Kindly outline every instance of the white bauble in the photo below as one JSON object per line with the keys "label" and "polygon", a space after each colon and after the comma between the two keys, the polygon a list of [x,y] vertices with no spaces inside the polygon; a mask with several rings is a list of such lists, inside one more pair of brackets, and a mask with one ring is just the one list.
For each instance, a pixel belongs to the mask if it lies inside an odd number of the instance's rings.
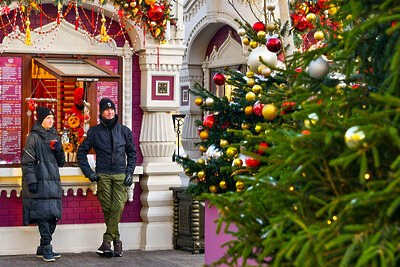
{"label": "white bauble", "polygon": [[[276,67],[278,59],[276,53],[273,53],[267,50],[266,46],[260,46],[252,51],[249,56],[248,59],[247,63],[251,70],[256,73],[260,74],[258,71],[258,67],[263,64],[264,61],[267,65],[274,67]],[[260,57],[262,58],[263,62],[260,61]]]}
{"label": "white bauble", "polygon": [[323,79],[329,72],[329,65],[324,59],[320,58],[317,59],[312,61],[311,61],[309,65],[308,72],[311,77],[315,79]]}
{"label": "white bauble", "polygon": [[207,98],[205,102],[206,104],[206,106],[213,106],[214,104],[214,99],[209,97],[210,98]]}
{"label": "white bauble", "polygon": [[238,35],[240,36],[244,36],[246,33],[245,29],[241,28],[240,27],[237,31]]}
{"label": "white bauble", "polygon": [[363,131],[359,130],[359,127],[357,126],[353,126],[347,130],[344,137],[346,145],[351,149],[357,148],[365,138],[365,134]]}

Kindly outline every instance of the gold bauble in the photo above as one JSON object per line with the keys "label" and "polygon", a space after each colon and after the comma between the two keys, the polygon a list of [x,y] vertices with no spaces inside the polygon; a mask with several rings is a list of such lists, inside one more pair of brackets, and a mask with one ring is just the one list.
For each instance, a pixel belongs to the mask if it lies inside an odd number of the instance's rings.
{"label": "gold bauble", "polygon": [[256,125],[255,127],[255,131],[258,133],[260,133],[262,130],[262,126],[260,125]]}
{"label": "gold bauble", "polygon": [[227,140],[223,139],[222,140],[221,138],[220,143],[221,148],[225,148],[229,146],[229,142]]}
{"label": "gold bauble", "polygon": [[309,23],[313,23],[316,19],[316,15],[314,13],[311,13],[307,14],[306,18]]}
{"label": "gold bauble", "polygon": [[269,32],[271,32],[275,30],[276,28],[276,24],[272,22],[271,22],[269,23],[268,23],[266,27]]}
{"label": "gold bauble", "polygon": [[252,88],[253,93],[257,95],[261,93],[262,89],[263,88],[259,85],[254,85]]}
{"label": "gold bauble", "polygon": [[200,134],[200,138],[204,140],[207,139],[208,139],[209,135],[207,131],[202,131]]}
{"label": "gold bauble", "polygon": [[196,97],[195,103],[197,106],[201,106],[203,103],[203,102],[202,98],[198,97],[197,99]]}
{"label": "gold bauble", "polygon": [[129,6],[128,2],[127,4],[126,2],[124,5],[125,8],[128,8]]}
{"label": "gold bauble", "polygon": [[247,101],[253,102],[255,100],[256,96],[256,94],[252,92],[248,92],[245,97]]}
{"label": "gold bauble", "polygon": [[219,188],[215,185],[211,185],[209,188],[210,192],[213,193],[217,193],[218,189]]}
{"label": "gold bauble", "polygon": [[253,113],[253,107],[251,106],[246,106],[245,110],[245,114],[248,115],[252,115]]}
{"label": "gold bauble", "polygon": [[267,120],[272,120],[276,118],[278,114],[278,108],[273,104],[268,104],[263,107],[262,112],[263,117]]}
{"label": "gold bauble", "polygon": [[249,44],[250,48],[254,49],[258,47],[258,43],[255,41],[251,41]]}
{"label": "gold bauble", "polygon": [[240,191],[244,189],[244,187],[245,187],[243,182],[241,181],[237,181],[235,187],[236,185],[237,190]]}
{"label": "gold bauble", "polygon": [[189,168],[186,168],[185,171],[185,175],[190,176],[194,175],[193,174]]}
{"label": "gold bauble", "polygon": [[266,36],[266,32],[264,31],[260,31],[257,33],[257,37],[262,40],[265,39]]}
{"label": "gold bauble", "polygon": [[201,158],[200,157],[197,161],[198,164],[205,164],[205,159]]}
{"label": "gold bauble", "polygon": [[238,150],[234,147],[229,147],[226,152],[226,155],[230,158],[235,158],[237,156],[238,152]]}
{"label": "gold bauble", "polygon": [[314,39],[318,41],[320,41],[324,39],[324,33],[321,31],[316,31],[314,34]]}
{"label": "gold bauble", "polygon": [[243,160],[239,158],[236,158],[233,162],[234,166],[239,167],[241,167],[243,164]]}
{"label": "gold bauble", "polygon": [[249,45],[250,41],[248,38],[244,38],[242,41],[243,44],[245,45]]}
{"label": "gold bauble", "polygon": [[346,16],[347,21],[348,20],[352,20],[352,15],[350,14]]}
{"label": "gold bauble", "polygon": [[242,123],[241,127],[244,131],[245,130],[250,128],[250,124],[248,123]]}
{"label": "gold bauble", "polygon": [[200,144],[200,148],[199,148],[202,153],[203,151],[203,153],[207,151],[207,147],[205,147],[201,145]]}
{"label": "gold bauble", "polygon": [[205,174],[204,171],[199,171],[197,174],[197,175],[199,178],[200,179],[204,179],[205,178]]}
{"label": "gold bauble", "polygon": [[263,65],[260,65],[257,69],[258,73],[262,73],[262,71],[265,67],[266,69],[266,66],[262,64]]}
{"label": "gold bauble", "polygon": [[251,87],[255,85],[255,80],[252,78],[251,78],[247,80],[247,84],[250,88]]}
{"label": "gold bauble", "polygon": [[332,4],[331,4],[329,9],[328,10],[329,15],[333,15],[332,16],[336,14],[337,12],[337,7],[336,7]]}
{"label": "gold bauble", "polygon": [[251,71],[247,71],[246,74],[247,77],[250,78],[254,77],[254,72]]}
{"label": "gold bauble", "polygon": [[354,149],[360,146],[360,145],[364,140],[366,136],[364,132],[361,129],[360,131],[358,126],[353,126],[347,130],[344,137],[346,145],[351,149]]}
{"label": "gold bauble", "polygon": [[130,6],[133,7],[137,6],[136,5],[136,2],[130,2]]}
{"label": "gold bauble", "polygon": [[219,184],[219,185],[221,189],[226,189],[227,187],[226,181],[222,180]]}
{"label": "gold bauble", "polygon": [[148,5],[152,5],[156,3],[156,0],[145,0],[145,3]]}

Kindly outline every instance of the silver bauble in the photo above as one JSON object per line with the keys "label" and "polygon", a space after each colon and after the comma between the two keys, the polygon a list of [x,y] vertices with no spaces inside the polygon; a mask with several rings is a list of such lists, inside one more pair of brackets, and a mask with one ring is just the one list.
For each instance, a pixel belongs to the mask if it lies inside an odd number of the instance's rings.
{"label": "silver bauble", "polygon": [[[263,64],[264,61],[267,65],[274,67],[276,67],[278,59],[276,53],[269,52],[265,45],[263,45],[253,50],[249,55],[247,63],[251,70],[256,73],[260,74],[258,71],[258,67]],[[262,58],[263,62],[260,61],[260,57]]]}
{"label": "silver bauble", "polygon": [[346,145],[351,149],[357,148],[363,141],[365,138],[365,134],[363,131],[359,130],[359,127],[357,126],[353,126],[347,130],[344,137]]}
{"label": "silver bauble", "polygon": [[324,59],[320,58],[317,59],[312,61],[311,61],[309,66],[308,68],[308,72],[311,77],[315,79],[323,79],[329,72],[329,65]]}
{"label": "silver bauble", "polygon": [[238,35],[240,36],[244,36],[246,33],[245,29],[241,28],[240,27],[237,31]]}
{"label": "silver bauble", "polygon": [[209,97],[210,98],[207,98],[205,102],[206,104],[206,106],[213,106],[214,104],[214,99]]}

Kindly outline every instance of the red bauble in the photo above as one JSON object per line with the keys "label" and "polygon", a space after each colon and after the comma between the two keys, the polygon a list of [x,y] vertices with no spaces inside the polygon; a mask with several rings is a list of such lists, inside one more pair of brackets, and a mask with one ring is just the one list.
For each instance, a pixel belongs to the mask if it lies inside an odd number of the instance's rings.
{"label": "red bauble", "polygon": [[260,161],[251,157],[247,157],[249,158],[245,158],[247,159],[245,160],[246,166],[253,167],[258,167],[260,163]]}
{"label": "red bauble", "polygon": [[163,15],[164,11],[164,8],[162,6],[156,5],[152,5],[154,6],[150,7],[148,14],[151,20],[156,21],[161,19]]}
{"label": "red bauble", "polygon": [[293,23],[298,30],[303,31],[307,28],[309,24],[305,16],[300,15],[296,14],[295,13],[292,17],[293,19]]}
{"label": "red bauble", "polygon": [[259,155],[260,154],[264,154],[266,150],[266,148],[267,148],[269,147],[267,143],[260,143],[258,150]]}
{"label": "red bauble", "polygon": [[224,85],[226,79],[225,75],[224,75],[220,73],[216,73],[213,78],[214,83],[217,85],[220,85],[218,86]]}
{"label": "red bauble", "polygon": [[281,106],[281,114],[283,114],[293,112],[293,105],[294,107],[296,103],[295,102],[291,102],[287,101],[289,102],[284,102]]}
{"label": "red bauble", "polygon": [[211,128],[212,128],[215,122],[215,116],[216,115],[212,114],[210,115],[205,118],[204,117],[203,124],[203,125],[208,127]]}
{"label": "red bauble", "polygon": [[310,133],[310,131],[308,130],[304,130],[300,133],[304,135],[309,135]]}
{"label": "red bauble", "polygon": [[262,110],[264,106],[265,105],[257,101],[253,106],[253,110],[254,114],[259,115],[257,116],[262,116]]}
{"label": "red bauble", "polygon": [[265,25],[261,22],[257,22],[253,25],[253,29],[257,32],[261,31],[265,31]]}
{"label": "red bauble", "polygon": [[280,40],[277,38],[272,38],[268,40],[266,45],[268,50],[271,52],[277,52],[281,49],[282,45]]}

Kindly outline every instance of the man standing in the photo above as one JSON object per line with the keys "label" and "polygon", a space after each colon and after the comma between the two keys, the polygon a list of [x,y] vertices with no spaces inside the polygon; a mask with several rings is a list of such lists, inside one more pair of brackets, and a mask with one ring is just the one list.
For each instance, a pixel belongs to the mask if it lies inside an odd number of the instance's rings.
{"label": "man standing", "polygon": [[[80,167],[85,176],[92,182],[97,181],[97,196],[101,204],[102,209],[106,226],[106,231],[103,236],[103,242],[97,251],[97,255],[108,257],[117,256],[122,257],[122,245],[118,228],[118,225],[122,215],[125,203],[127,200],[127,187],[131,186],[133,181],[132,177],[136,162],[136,153],[131,130],[127,127],[118,123],[118,115],[115,114],[115,105],[110,99],[102,98],[99,105],[100,112],[99,116],[100,122],[99,124],[90,128],[87,133],[87,137],[78,148],[77,159]],[[95,172],[91,169],[88,162],[87,155],[93,146],[96,156],[96,167]],[[114,253],[111,248],[111,241],[113,241]]]}

